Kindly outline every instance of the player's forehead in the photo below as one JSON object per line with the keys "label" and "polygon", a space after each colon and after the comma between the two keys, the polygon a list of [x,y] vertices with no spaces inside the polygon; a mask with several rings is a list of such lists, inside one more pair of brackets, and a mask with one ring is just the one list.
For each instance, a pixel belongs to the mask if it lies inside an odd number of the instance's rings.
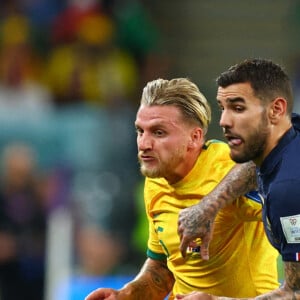
{"label": "player's forehead", "polygon": [[175,122],[182,122],[182,115],[179,108],[173,105],[150,105],[152,106],[145,105],[141,105],[137,113],[135,123],[136,126],[152,126],[160,124],[162,124],[166,126],[169,124],[173,124]]}
{"label": "player's forehead", "polygon": [[234,100],[232,99],[244,101],[250,100],[255,97],[254,96],[253,90],[250,84],[251,83],[235,83],[237,84],[232,84],[226,87],[223,87],[219,86],[217,90],[217,101],[224,104],[228,102]]}

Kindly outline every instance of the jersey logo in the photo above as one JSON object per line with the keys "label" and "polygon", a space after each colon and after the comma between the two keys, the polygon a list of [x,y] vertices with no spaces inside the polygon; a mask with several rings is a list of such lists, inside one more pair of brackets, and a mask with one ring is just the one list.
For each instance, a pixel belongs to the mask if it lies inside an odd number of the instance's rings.
{"label": "jersey logo", "polygon": [[187,254],[189,257],[189,259],[199,259],[200,255],[201,256],[200,252],[201,248],[200,244],[202,239],[198,238],[193,242],[196,242],[196,245],[194,247],[188,246],[187,250]]}
{"label": "jersey logo", "polygon": [[287,243],[300,243],[300,215],[296,215],[292,216],[280,217],[280,219],[282,227]]}
{"label": "jersey logo", "polygon": [[190,253],[200,253],[200,246],[194,247],[190,247],[190,245],[187,249],[187,252]]}

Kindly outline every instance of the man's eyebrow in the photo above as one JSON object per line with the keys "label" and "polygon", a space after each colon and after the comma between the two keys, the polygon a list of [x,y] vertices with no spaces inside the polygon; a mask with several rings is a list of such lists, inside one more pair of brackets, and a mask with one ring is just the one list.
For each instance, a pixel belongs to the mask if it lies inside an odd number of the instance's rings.
{"label": "man's eyebrow", "polygon": [[228,97],[228,99],[227,97],[225,101],[228,103],[244,102],[243,103],[245,102],[245,99],[241,97],[236,97],[232,98]]}
{"label": "man's eyebrow", "polygon": [[[245,103],[245,99],[241,97],[235,97],[233,98],[229,97],[225,99],[225,102],[228,104],[233,104],[239,102]],[[217,99],[217,101],[220,105],[221,104],[221,100]]]}

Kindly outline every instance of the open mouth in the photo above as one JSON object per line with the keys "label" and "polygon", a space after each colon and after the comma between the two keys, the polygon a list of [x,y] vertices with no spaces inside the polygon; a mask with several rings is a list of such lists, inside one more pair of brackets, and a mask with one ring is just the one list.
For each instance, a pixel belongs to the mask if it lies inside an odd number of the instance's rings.
{"label": "open mouth", "polygon": [[232,147],[238,146],[241,145],[243,141],[242,140],[242,139],[236,136],[225,134],[225,138],[227,139],[228,143],[229,146]]}
{"label": "open mouth", "polygon": [[147,153],[146,155],[144,152],[140,152],[138,156],[140,161],[146,162],[150,162],[155,160],[155,157]]}
{"label": "open mouth", "polygon": [[155,159],[153,157],[149,156],[141,156],[141,160],[144,162],[154,161],[153,160]]}

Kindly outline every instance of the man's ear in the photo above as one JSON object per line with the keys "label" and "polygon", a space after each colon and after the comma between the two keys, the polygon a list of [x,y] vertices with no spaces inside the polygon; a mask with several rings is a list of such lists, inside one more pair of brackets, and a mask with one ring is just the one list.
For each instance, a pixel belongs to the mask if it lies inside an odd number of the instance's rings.
{"label": "man's ear", "polygon": [[287,101],[283,98],[276,98],[276,99],[272,101],[269,111],[269,118],[272,124],[276,124],[282,117],[286,115],[287,105]]}
{"label": "man's ear", "polygon": [[200,143],[202,146],[204,138],[204,134],[203,129],[199,127],[195,127],[192,131],[191,133],[191,137],[190,142],[189,144],[190,148],[199,148]]}

